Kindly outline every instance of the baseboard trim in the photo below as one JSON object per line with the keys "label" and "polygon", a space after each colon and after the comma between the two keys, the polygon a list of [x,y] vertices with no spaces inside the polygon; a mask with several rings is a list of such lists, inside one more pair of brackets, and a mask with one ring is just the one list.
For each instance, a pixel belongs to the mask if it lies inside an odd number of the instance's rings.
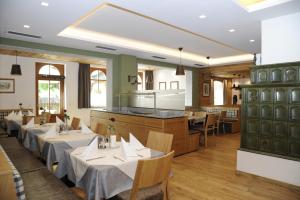
{"label": "baseboard trim", "polygon": [[300,186],[300,162],[298,161],[290,160],[271,156],[259,154],[254,153],[240,150],[237,150],[237,171],[245,172],[251,174],[275,180],[293,185]]}

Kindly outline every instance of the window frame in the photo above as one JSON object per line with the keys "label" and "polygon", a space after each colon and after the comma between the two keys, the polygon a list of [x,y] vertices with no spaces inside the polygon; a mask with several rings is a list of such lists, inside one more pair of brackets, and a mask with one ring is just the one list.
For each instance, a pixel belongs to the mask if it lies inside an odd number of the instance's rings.
{"label": "window frame", "polygon": [[[57,116],[62,116],[64,112],[64,102],[65,98],[64,97],[64,66],[63,64],[59,64],[47,63],[36,62],[36,86],[35,90],[36,100],[36,116],[40,116],[39,113],[40,108],[39,103],[38,84],[39,80],[57,81],[58,79],[60,82],[60,113],[58,114],[52,114],[50,115]],[[57,75],[50,75],[50,76],[39,74],[40,69],[46,65],[51,65],[57,68],[60,74],[59,76]]]}
{"label": "window frame", "polygon": [[[106,90],[107,88],[107,77],[106,68],[98,67],[90,67],[90,84],[92,81],[93,80],[98,82],[99,85],[99,82],[105,82],[106,84]],[[100,80],[98,76],[98,79],[92,79],[91,76],[91,74],[95,71],[100,71],[104,73],[106,77],[106,80]],[[91,104],[91,108],[103,108],[107,106],[105,105],[104,107],[100,106],[101,107],[92,106]],[[91,97],[92,93],[90,92],[90,100],[91,102]],[[90,86],[90,91],[91,91],[91,87]]]}
{"label": "window frame", "polygon": [[[226,104],[225,101],[225,94],[226,96],[225,92],[225,88],[224,79],[213,79],[212,83],[213,87],[213,105],[216,106],[224,106]],[[217,105],[215,103],[215,81],[217,82],[221,82],[223,86],[222,96],[223,98],[223,104]]]}

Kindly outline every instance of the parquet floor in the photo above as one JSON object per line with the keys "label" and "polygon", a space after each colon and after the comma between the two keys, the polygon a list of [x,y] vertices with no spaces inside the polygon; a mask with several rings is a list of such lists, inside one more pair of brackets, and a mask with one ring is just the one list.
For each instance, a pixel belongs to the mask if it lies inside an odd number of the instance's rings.
{"label": "parquet floor", "polygon": [[219,200],[234,200],[238,199],[245,200],[300,200],[300,187],[293,186],[264,178],[248,174],[236,172],[236,150],[239,148],[240,134],[229,134],[216,137],[216,146],[205,149],[203,148],[195,152],[174,158],[173,171],[174,176],[170,179],[169,189],[171,200],[204,200],[208,199]]}

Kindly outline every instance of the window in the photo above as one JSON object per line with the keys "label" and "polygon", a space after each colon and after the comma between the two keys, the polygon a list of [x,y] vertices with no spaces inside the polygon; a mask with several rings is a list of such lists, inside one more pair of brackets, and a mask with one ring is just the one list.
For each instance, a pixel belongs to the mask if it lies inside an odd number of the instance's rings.
{"label": "window", "polygon": [[214,105],[223,105],[224,103],[224,85],[222,81],[214,81]]}
{"label": "window", "polygon": [[100,68],[91,68],[91,73],[90,77],[91,81],[91,107],[106,107],[106,69]]}
{"label": "window", "polygon": [[138,72],[137,80],[138,78],[137,82],[138,80],[138,90],[143,90],[143,72]]}
{"label": "window", "polygon": [[51,114],[58,115],[63,113],[64,105],[63,106],[64,100],[64,65],[44,63],[36,63],[36,100],[36,115],[40,115],[43,110],[39,109],[42,108],[47,112],[50,112]]}

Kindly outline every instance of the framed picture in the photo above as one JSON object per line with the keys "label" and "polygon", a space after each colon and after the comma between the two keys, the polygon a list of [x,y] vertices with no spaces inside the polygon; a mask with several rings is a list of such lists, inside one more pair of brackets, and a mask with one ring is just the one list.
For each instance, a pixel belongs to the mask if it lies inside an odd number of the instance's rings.
{"label": "framed picture", "polygon": [[170,89],[173,89],[178,90],[179,88],[179,81],[170,81]]}
{"label": "framed picture", "polygon": [[159,90],[166,90],[166,82],[159,82]]}
{"label": "framed picture", "polygon": [[0,78],[0,93],[14,93],[15,91],[15,80],[13,79]]}
{"label": "framed picture", "polygon": [[210,96],[210,88],[209,83],[203,83],[203,96]]}

